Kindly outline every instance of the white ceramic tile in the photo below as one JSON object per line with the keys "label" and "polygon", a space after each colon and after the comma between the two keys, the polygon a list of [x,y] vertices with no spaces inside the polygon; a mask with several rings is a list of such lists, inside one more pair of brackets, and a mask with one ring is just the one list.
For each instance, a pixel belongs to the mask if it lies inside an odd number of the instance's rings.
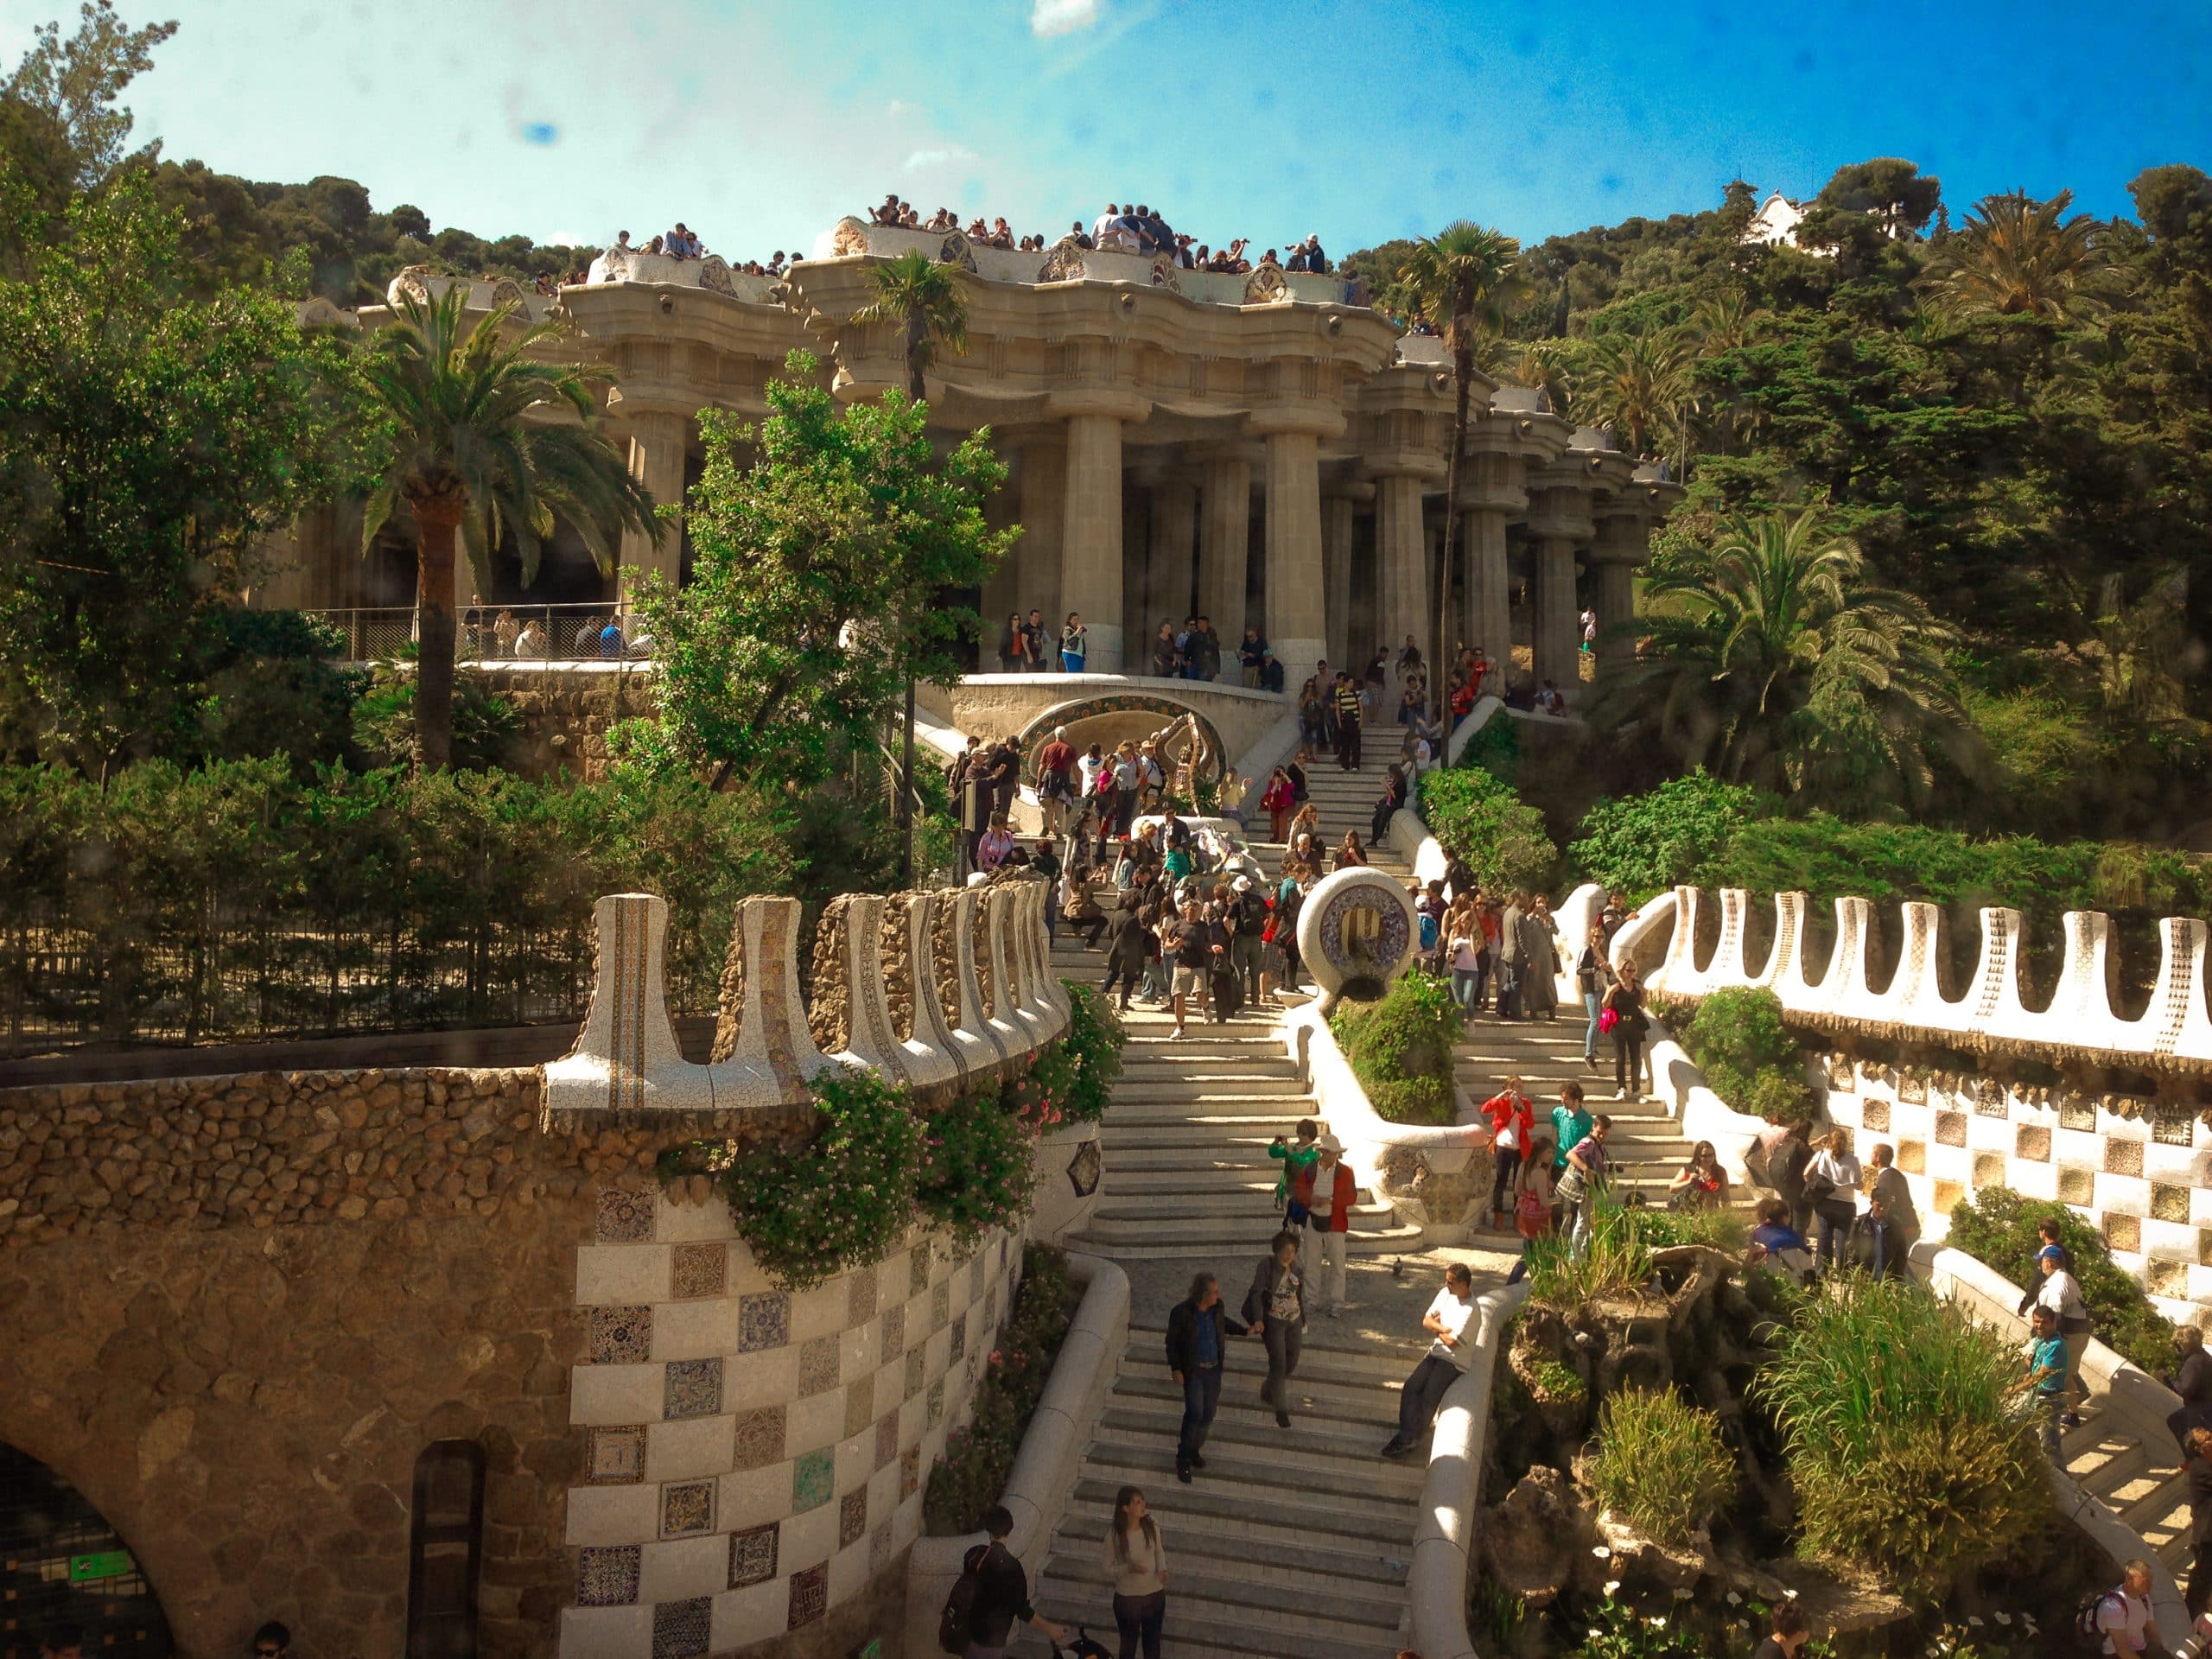
{"label": "white ceramic tile", "polygon": [[738,1302],[733,1296],[695,1301],[665,1302],[656,1305],[653,1313],[652,1352],[658,1360],[711,1357],[733,1353],[738,1346]]}
{"label": "white ceramic tile", "polygon": [[797,1395],[798,1357],[797,1346],[788,1344],[782,1347],[729,1355],[725,1360],[723,1402],[725,1408],[734,1412],[760,1406],[785,1403]]}
{"label": "white ceramic tile", "polygon": [[839,1333],[846,1328],[849,1293],[842,1277],[828,1283],[793,1295],[791,1301],[790,1342],[795,1345],[810,1338]]}
{"label": "white ceramic tile", "polygon": [[711,1595],[728,1589],[729,1541],[727,1533],[716,1533],[691,1538],[645,1543],[643,1550],[639,1598],[647,1603]]}
{"label": "white ceramic tile", "polygon": [[746,1648],[786,1634],[790,1597],[788,1577],[780,1575],[760,1584],[715,1595],[710,1637],[714,1652],[721,1653]]}
{"label": "white ceramic tile", "polygon": [[792,1516],[783,1523],[779,1548],[779,1572],[787,1576],[827,1560],[836,1549],[839,1520],[838,1503],[834,1500],[803,1514]]}
{"label": "white ceramic tile", "polygon": [[664,1415],[665,1368],[657,1363],[579,1365],[571,1368],[571,1423],[577,1426],[613,1426],[657,1421]]}
{"label": "white ceramic tile", "polygon": [[646,1243],[584,1244],[577,1249],[577,1302],[584,1306],[651,1304],[668,1296],[670,1250],[664,1246]]}
{"label": "white ceramic tile", "polygon": [[648,1605],[626,1606],[569,1608],[562,1611],[558,1649],[560,1659],[633,1659],[652,1650],[653,1608]]}
{"label": "white ceramic tile", "polygon": [[843,1432],[844,1397],[842,1387],[806,1398],[790,1401],[786,1408],[786,1448],[796,1456],[834,1443]]}
{"label": "white ceramic tile", "polygon": [[868,1585],[869,1543],[864,1534],[859,1541],[839,1550],[830,1557],[828,1578],[828,1600],[830,1606],[838,1605],[865,1592]]}
{"label": "white ceramic tile", "polygon": [[717,1524],[726,1532],[735,1532],[783,1519],[791,1513],[794,1465],[788,1460],[751,1471],[736,1471],[722,1477],[717,1507]]}
{"label": "white ceramic tile", "polygon": [[[718,1196],[711,1196],[704,1205],[676,1205],[664,1194],[658,1197],[656,1207],[655,1237],[663,1243],[734,1239],[734,1230],[727,1203]],[[700,1106],[706,1106],[702,1072]]]}
{"label": "white ceramic tile", "polygon": [[734,1457],[734,1419],[730,1414],[653,1423],[648,1427],[645,1477],[649,1484],[729,1472]]}
{"label": "white ceramic tile", "polygon": [[621,1485],[575,1487],[569,1490],[564,1542],[573,1547],[639,1543],[658,1536],[658,1487],[646,1484]]}
{"label": "white ceramic tile", "polygon": [[869,1431],[837,1442],[835,1460],[836,1472],[835,1491],[841,1497],[865,1484],[873,1465],[874,1438],[872,1427]]}
{"label": "white ceramic tile", "polygon": [[872,1318],[868,1321],[843,1332],[838,1339],[841,1362],[840,1376],[848,1379],[861,1376],[875,1369],[876,1357],[880,1342],[880,1320]]}

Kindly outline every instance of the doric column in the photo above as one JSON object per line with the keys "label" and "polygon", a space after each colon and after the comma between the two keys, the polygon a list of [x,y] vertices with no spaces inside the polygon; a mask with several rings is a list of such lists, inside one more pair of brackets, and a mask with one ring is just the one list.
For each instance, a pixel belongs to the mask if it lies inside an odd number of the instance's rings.
{"label": "doric column", "polygon": [[1599,519],[1591,556],[1594,592],[1593,598],[1600,636],[1594,655],[1594,667],[1601,677],[1611,667],[1628,660],[1633,651],[1626,628],[1634,613],[1634,572],[1649,556],[1647,522],[1640,517],[1619,516]]}
{"label": "doric column", "polygon": [[1122,488],[1123,582],[1119,620],[1124,643],[1125,667],[1134,672],[1145,667],[1141,646],[1147,628],[1144,620],[1152,547],[1150,533],[1150,492],[1132,486],[1135,480],[1125,473]]}
{"label": "doric column", "polygon": [[1122,665],[1123,561],[1122,529],[1122,410],[1081,407],[1066,416],[1066,480],[1061,550],[1061,573],[1058,609],[1046,619],[1057,629],[1069,612],[1079,614],[1088,632],[1087,669],[1096,672],[1119,672]]}
{"label": "doric column", "polygon": [[1285,671],[1287,687],[1298,686],[1327,652],[1323,625],[1325,603],[1317,437],[1310,428],[1270,430],[1267,435],[1265,635]]}
{"label": "doric column", "polygon": [[[658,504],[682,506],[690,422],[687,416],[670,411],[641,411],[629,415],[629,469]],[[672,588],[681,578],[682,524],[680,516],[662,524],[658,544],[642,531],[625,531],[621,543],[618,575],[626,602],[628,583],[646,570],[660,573]],[[473,588],[472,578],[462,576],[462,586]]]}
{"label": "doric column", "polygon": [[1580,692],[1579,651],[1580,632],[1575,575],[1576,545],[1595,533],[1588,518],[1588,498],[1585,492],[1564,488],[1547,488],[1532,492],[1529,524],[1535,556],[1535,612],[1531,639],[1535,675],[1540,687],[1548,679],[1571,699]]}
{"label": "doric column", "polygon": [[1250,535],[1250,464],[1242,454],[1214,454],[1205,460],[1202,489],[1198,601],[1203,613],[1210,616],[1228,654],[1228,642],[1241,640],[1245,621],[1248,556]]}
{"label": "doric column", "polygon": [[1522,485],[1525,464],[1518,455],[1491,450],[1479,450],[1468,456],[1460,493],[1465,569],[1463,623],[1470,646],[1479,646],[1502,675],[1510,661],[1512,646],[1507,531],[1508,520],[1527,508],[1529,498]]}
{"label": "doric column", "polygon": [[1147,671],[1152,639],[1163,619],[1179,626],[1192,609],[1198,512],[1198,489],[1185,478],[1171,477],[1155,486],[1152,493],[1141,638],[1125,642],[1128,672]]}
{"label": "doric column", "polygon": [[1014,604],[1025,615],[1033,607],[1040,612],[1055,639],[1059,619],[1060,566],[1067,464],[1065,445],[1056,430],[1052,435],[1034,437],[1025,444],[1020,486],[1020,512],[1023,533],[1011,556],[1016,570]]}
{"label": "doric column", "polygon": [[[1376,565],[1378,577],[1375,643],[1395,655],[1409,632],[1420,641],[1433,634],[1433,595],[1426,592],[1426,529],[1423,513],[1423,478],[1417,474],[1384,474],[1377,481]],[[1347,664],[1357,670],[1363,662]]]}
{"label": "doric column", "polygon": [[[1007,617],[1018,603],[1021,538],[1017,538],[1012,549],[984,582],[978,602],[982,624],[978,645],[982,672],[998,671],[997,639]],[[1001,457],[1009,464],[1009,483],[993,493],[983,506],[986,525],[995,531],[1018,525],[1020,477],[1027,459],[1015,443],[1004,444]]]}
{"label": "doric column", "polygon": [[1341,488],[1324,497],[1322,525],[1325,573],[1325,655],[1332,664],[1342,664],[1349,659],[1351,603],[1351,565],[1357,494],[1373,495],[1372,486],[1357,486]]}

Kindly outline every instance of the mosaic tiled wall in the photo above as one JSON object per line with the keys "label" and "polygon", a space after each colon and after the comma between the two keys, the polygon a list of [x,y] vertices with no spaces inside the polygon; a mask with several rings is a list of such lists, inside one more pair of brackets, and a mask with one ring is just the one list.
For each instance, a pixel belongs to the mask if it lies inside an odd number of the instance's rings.
{"label": "mosaic tiled wall", "polygon": [[679,1205],[657,1191],[601,1194],[595,1243],[578,1249],[577,1301],[588,1311],[589,1354],[572,1372],[572,1415],[586,1446],[582,1483],[570,1492],[567,1541],[575,1560],[573,1605],[563,1616],[561,1659],[682,1659],[733,1651],[798,1631],[860,1594],[895,1563],[920,1532],[921,1488],[950,1429],[968,1414],[974,1382],[1011,1299],[1020,1243],[995,1234],[968,1258],[956,1259],[943,1240],[920,1236],[881,1263],[794,1294],[774,1290],[734,1234],[724,1204]]}
{"label": "mosaic tiled wall", "polygon": [[2192,1114],[2124,1096],[2092,1097],[2063,1089],[2009,1089],[1990,1078],[1917,1071],[1851,1060],[1839,1053],[1827,1058],[1827,1116],[1852,1131],[1861,1158],[1878,1141],[1891,1143],[1923,1215],[1942,1214],[1980,1188],[2003,1185],[2032,1198],[2063,1201],[2101,1229],[2117,1262],[2140,1279],[2170,1318],[2212,1325],[2212,1136]]}

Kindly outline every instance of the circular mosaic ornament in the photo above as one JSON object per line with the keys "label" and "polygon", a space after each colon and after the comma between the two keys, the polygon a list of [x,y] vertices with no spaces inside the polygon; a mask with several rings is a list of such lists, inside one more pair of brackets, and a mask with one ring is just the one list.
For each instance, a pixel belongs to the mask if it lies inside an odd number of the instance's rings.
{"label": "circular mosaic ornament", "polygon": [[1382,996],[1391,981],[1408,969],[1414,960],[1416,917],[1412,899],[1402,884],[1385,874],[1367,868],[1351,868],[1333,873],[1319,882],[1306,899],[1297,930],[1301,958],[1321,991],[1324,1013],[1343,997],[1368,1001]]}

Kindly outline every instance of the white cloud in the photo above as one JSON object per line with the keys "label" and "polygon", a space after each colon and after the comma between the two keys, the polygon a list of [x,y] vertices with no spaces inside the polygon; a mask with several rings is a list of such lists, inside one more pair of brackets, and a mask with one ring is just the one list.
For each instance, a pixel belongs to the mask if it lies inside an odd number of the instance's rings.
{"label": "white cloud", "polygon": [[1040,38],[1071,33],[1095,26],[1101,17],[1100,0],[1033,0],[1031,26],[1033,33]]}
{"label": "white cloud", "polygon": [[902,99],[894,99],[887,106],[886,114],[888,118],[896,119],[922,113],[921,105]]}
{"label": "white cloud", "polygon": [[905,162],[905,168],[910,173],[955,162],[972,162],[977,159],[976,153],[959,144],[949,144],[937,147],[915,149],[908,155]]}

